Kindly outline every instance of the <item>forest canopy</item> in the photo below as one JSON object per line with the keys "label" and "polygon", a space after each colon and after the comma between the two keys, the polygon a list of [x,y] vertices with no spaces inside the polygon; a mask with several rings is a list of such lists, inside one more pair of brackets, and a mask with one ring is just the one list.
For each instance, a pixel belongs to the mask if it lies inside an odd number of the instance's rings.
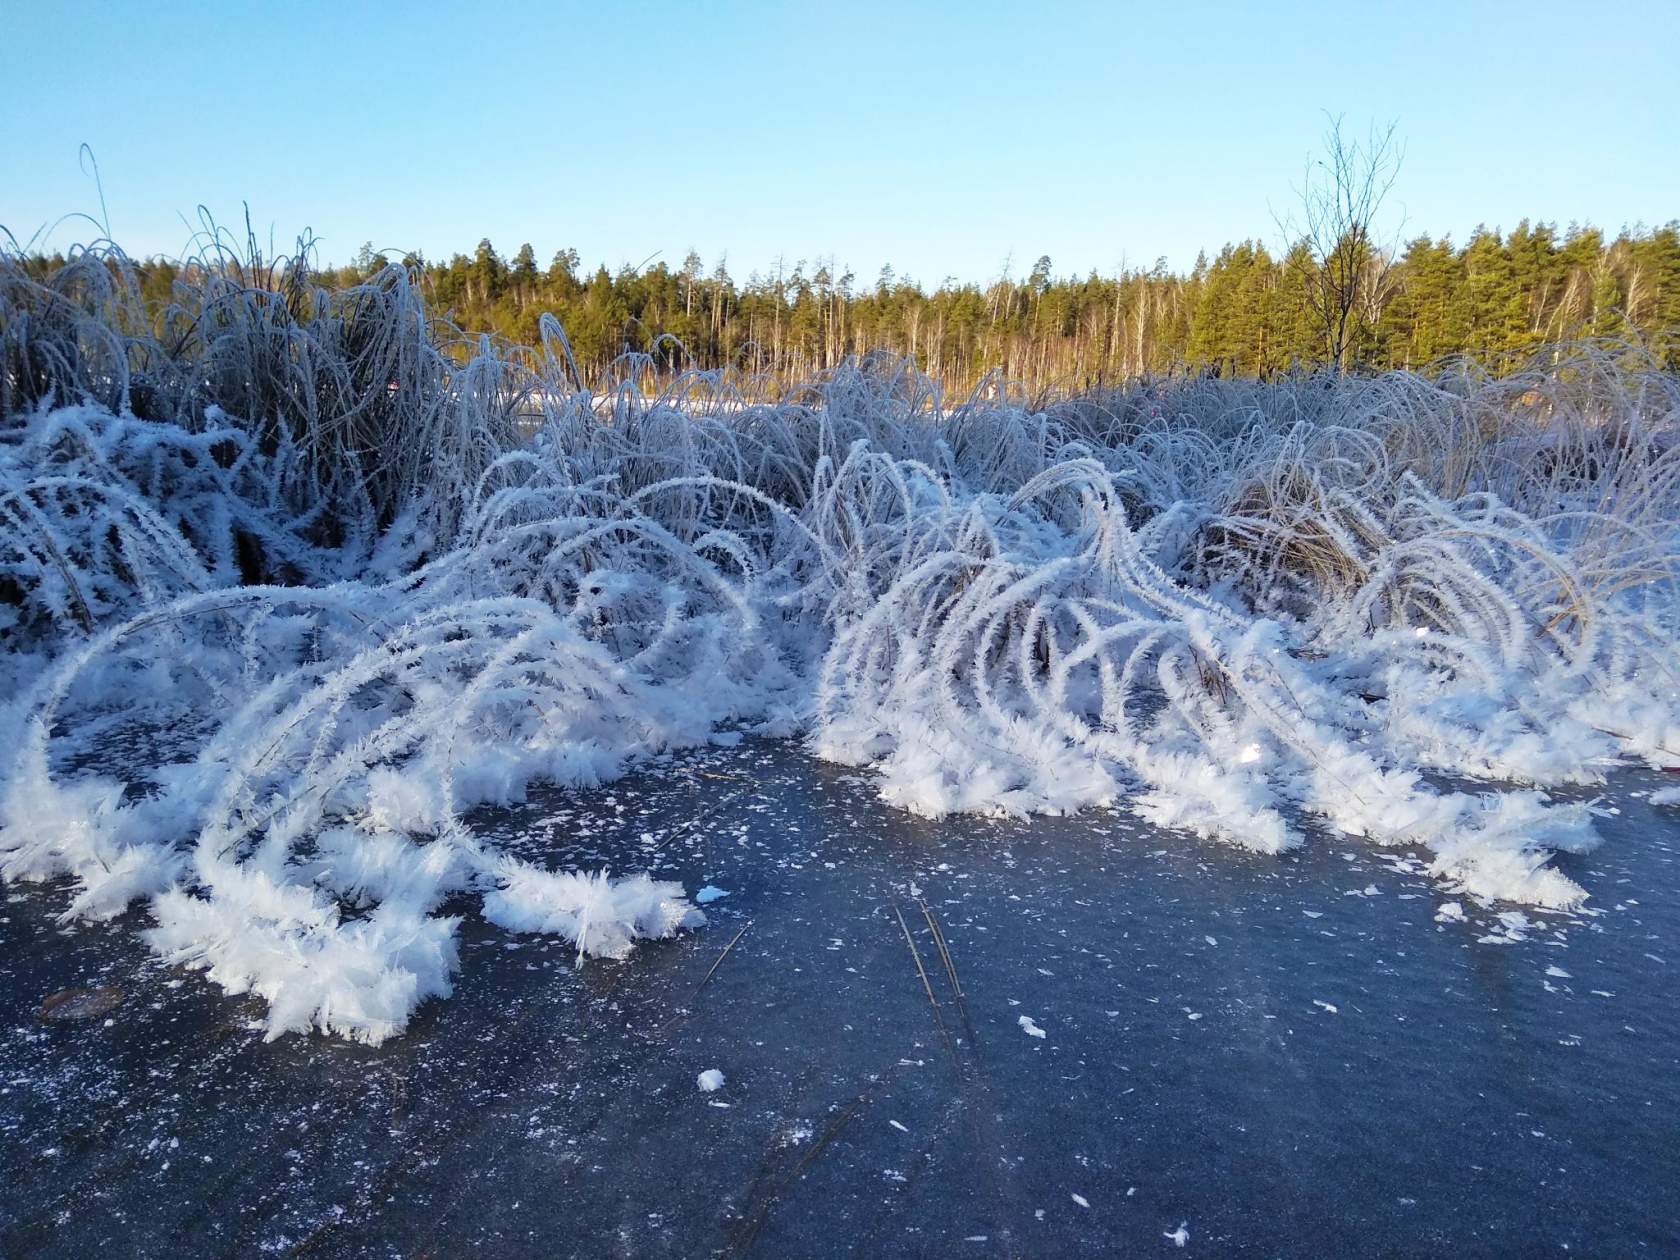
{"label": "forest canopy", "polygon": [[[1056,276],[1051,258],[1041,256],[1025,276],[1004,275],[988,284],[948,280],[932,290],[885,267],[871,282],[829,259],[802,260],[738,280],[722,259],[709,268],[693,251],[675,269],[662,259],[638,269],[583,268],[577,250],[561,249],[544,265],[529,242],[506,257],[486,238],[471,252],[440,261],[364,248],[347,266],[318,268],[315,279],[329,287],[349,286],[396,262],[417,271],[434,308],[465,329],[534,345],[543,314],[558,318],[587,377],[600,381],[626,352],[648,354],[657,370],[730,369],[779,382],[798,381],[870,350],[908,356],[949,390],[966,392],[993,371],[1033,389],[1080,388],[1184,371],[1262,378],[1329,358],[1313,307],[1314,257],[1304,240],[1277,254],[1255,239],[1228,245],[1184,274],[1159,264],[1109,275]],[[1543,346],[1584,337],[1644,342],[1661,365],[1680,365],[1680,222],[1624,230],[1612,239],[1596,228],[1523,222],[1508,232],[1479,227],[1463,244],[1423,234],[1390,251],[1371,250],[1342,365],[1374,370],[1418,368],[1452,356],[1465,355],[1497,373]],[[146,295],[161,308],[182,273],[202,264],[153,259],[138,263]],[[40,257],[43,270],[63,261]]]}

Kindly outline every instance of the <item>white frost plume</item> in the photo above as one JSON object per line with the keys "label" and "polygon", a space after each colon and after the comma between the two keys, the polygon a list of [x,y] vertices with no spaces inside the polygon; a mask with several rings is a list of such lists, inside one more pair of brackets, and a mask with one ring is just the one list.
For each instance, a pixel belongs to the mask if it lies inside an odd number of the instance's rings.
{"label": "white frost plume", "polygon": [[660,939],[684,928],[704,925],[705,914],[688,904],[679,883],[656,881],[644,873],[614,881],[605,873],[548,872],[512,862],[504,868],[501,887],[484,898],[484,917],[511,931],[554,933],[577,945],[579,960],[586,956],[620,959],[628,955],[637,939]]}
{"label": "white frost plume", "polygon": [[428,917],[398,903],[378,906],[364,918],[346,923],[335,903],[301,884],[276,882],[261,872],[230,867],[210,882],[208,898],[172,889],[152,901],[158,926],[148,932],[148,940],[164,961],[201,969],[231,993],[254,992],[268,1003],[267,1037],[316,1028],[375,1045],[405,1028],[410,1014],[425,998],[448,995],[457,962],[454,918]]}

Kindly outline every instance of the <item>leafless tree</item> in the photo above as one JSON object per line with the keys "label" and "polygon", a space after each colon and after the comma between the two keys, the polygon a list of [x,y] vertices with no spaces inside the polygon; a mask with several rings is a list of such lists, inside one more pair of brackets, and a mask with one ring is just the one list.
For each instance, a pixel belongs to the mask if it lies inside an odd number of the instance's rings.
{"label": "leafless tree", "polygon": [[1364,140],[1347,137],[1340,115],[1331,119],[1323,141],[1324,153],[1310,160],[1298,194],[1300,219],[1279,220],[1288,244],[1306,246],[1289,252],[1304,273],[1300,276],[1322,344],[1325,361],[1346,372],[1357,352],[1361,334],[1376,325],[1398,241],[1381,242],[1373,236],[1373,224],[1398,175],[1404,156],[1394,123],[1372,127]]}

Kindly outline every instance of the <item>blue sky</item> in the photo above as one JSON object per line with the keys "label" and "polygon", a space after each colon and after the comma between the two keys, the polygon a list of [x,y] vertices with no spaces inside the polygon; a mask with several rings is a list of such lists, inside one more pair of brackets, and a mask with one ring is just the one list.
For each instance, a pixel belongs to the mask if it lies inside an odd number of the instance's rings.
{"label": "blue sky", "polygon": [[[248,201],[256,225],[283,244],[311,226],[330,261],[348,260],[363,241],[444,257],[488,235],[505,254],[530,240],[543,263],[562,245],[615,267],[657,254],[676,267],[691,246],[711,264],[726,250],[734,274],[830,255],[871,280],[884,262],[923,281],[989,278],[1048,253],[1058,274],[1154,262],[1187,267],[1199,249],[1254,235],[1271,243],[1330,110],[1357,126],[1393,118],[1407,146],[1389,225],[1462,237],[1479,222],[1509,227],[1522,217],[1621,225],[1680,218],[1680,128],[1672,115],[1680,68],[1680,5],[1342,3],[1014,5],[975,3],[461,5],[70,3],[21,0],[7,8],[0,50],[0,222],[22,238],[71,211],[99,212],[98,194],[77,160],[84,141],[98,157],[112,234],[131,254],[181,253],[198,204],[234,223]],[[55,246],[86,237],[85,223],[57,228]]]}

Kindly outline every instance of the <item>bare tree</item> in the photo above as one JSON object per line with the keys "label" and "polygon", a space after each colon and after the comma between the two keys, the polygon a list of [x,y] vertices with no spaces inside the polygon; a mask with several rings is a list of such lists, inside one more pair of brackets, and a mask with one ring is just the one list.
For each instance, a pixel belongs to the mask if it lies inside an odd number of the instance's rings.
{"label": "bare tree", "polygon": [[1346,136],[1341,116],[1332,118],[1324,137],[1324,154],[1309,161],[1298,195],[1301,220],[1279,220],[1287,242],[1306,245],[1304,258],[1298,251],[1285,255],[1300,259],[1301,278],[1326,361],[1345,373],[1357,352],[1361,334],[1376,325],[1398,241],[1380,242],[1373,237],[1373,223],[1397,178],[1404,154],[1395,134],[1396,125],[1373,126],[1363,141]]}

